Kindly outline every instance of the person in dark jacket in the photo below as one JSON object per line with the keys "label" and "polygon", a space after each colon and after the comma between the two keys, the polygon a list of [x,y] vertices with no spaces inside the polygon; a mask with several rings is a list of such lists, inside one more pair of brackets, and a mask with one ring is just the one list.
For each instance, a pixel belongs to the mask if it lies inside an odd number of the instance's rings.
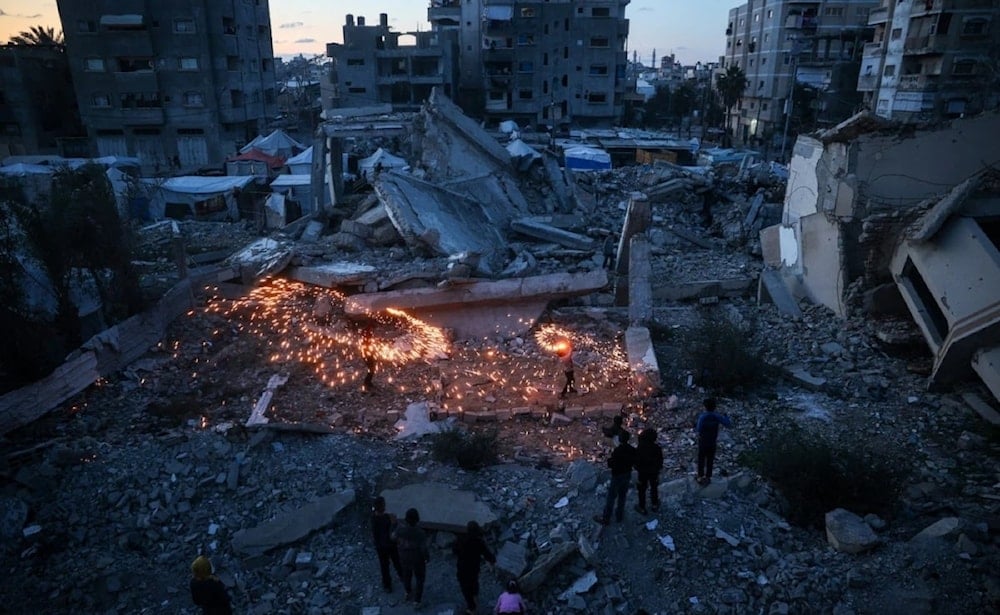
{"label": "person in dark jacket", "polygon": [[388,593],[392,591],[392,581],[390,575],[390,561],[395,569],[399,578],[404,578],[396,541],[391,536],[397,524],[396,516],[386,513],[386,503],[384,497],[380,496],[374,500],[371,519],[373,540],[379,561],[383,588]]}
{"label": "person in dark jacket", "polygon": [[626,431],[621,431],[618,436],[619,444],[613,451],[608,460],[608,465],[611,471],[611,478],[603,514],[594,517],[595,521],[607,526],[610,522],[612,510],[615,509],[615,517],[618,522],[623,521],[624,507],[632,471],[636,461],[636,450],[628,442],[631,435]]}
{"label": "person in dark jacket", "polygon": [[429,561],[429,553],[428,540],[424,531],[418,526],[420,519],[418,511],[414,508],[409,508],[404,517],[405,523],[397,528],[395,534],[403,573],[402,580],[406,593],[405,600],[414,602],[419,606],[422,600],[426,571],[426,566]]}
{"label": "person in dark jacket", "polygon": [[214,570],[209,559],[203,556],[198,556],[191,565],[192,577],[190,584],[190,589],[193,603],[201,608],[204,615],[232,615],[232,610],[229,595],[224,585],[218,577],[212,574]]}
{"label": "person in dark jacket", "polygon": [[717,401],[713,398],[708,398],[703,401],[705,411],[700,414],[695,425],[695,430],[698,436],[697,479],[698,483],[704,485],[710,483],[713,471],[719,426],[731,427],[731,422],[728,416],[715,412]]}
{"label": "person in dark jacket", "polygon": [[642,514],[647,514],[646,503],[646,492],[649,488],[651,507],[654,512],[659,510],[660,504],[658,492],[659,474],[663,466],[663,449],[657,442],[657,431],[653,428],[647,428],[638,435],[638,444],[636,450],[636,461],[638,496],[638,504],[635,509]]}
{"label": "person in dark jacket", "polygon": [[479,581],[480,567],[483,560],[491,564],[496,563],[496,558],[483,540],[481,526],[475,521],[468,521],[466,534],[459,536],[452,547],[457,559],[457,577],[460,588],[467,605],[466,613],[471,615],[477,613],[477,600],[479,592]]}

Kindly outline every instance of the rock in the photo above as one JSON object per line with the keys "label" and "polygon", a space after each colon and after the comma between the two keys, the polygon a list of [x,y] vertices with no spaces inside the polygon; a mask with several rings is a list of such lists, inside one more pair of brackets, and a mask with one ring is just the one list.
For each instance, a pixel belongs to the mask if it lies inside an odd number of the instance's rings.
{"label": "rock", "polygon": [[553,550],[539,558],[535,563],[531,570],[521,577],[518,582],[523,593],[532,592],[542,585],[545,581],[550,571],[568,557],[577,551],[577,545],[573,543],[567,543],[553,548]]}
{"label": "rock", "polygon": [[883,529],[887,526],[886,522],[875,514],[870,513],[864,516],[864,520],[872,529],[878,531]]}
{"label": "rock", "polygon": [[560,596],[560,600],[568,600],[571,595],[587,593],[597,582],[597,576],[595,571],[591,570],[576,580],[571,587],[564,591]]}
{"label": "rock", "polygon": [[740,540],[734,536],[722,530],[723,529],[715,528],[715,537],[723,540],[727,542],[730,546],[735,547],[739,546]]}
{"label": "rock", "polygon": [[708,499],[719,499],[728,491],[728,481],[724,479],[714,479],[709,484],[702,487],[698,490],[697,495],[700,497]]}
{"label": "rock", "polygon": [[581,492],[589,492],[595,489],[597,482],[597,472],[593,463],[582,460],[576,460],[571,463],[567,470],[567,477],[570,485]]}
{"label": "rock", "polygon": [[498,552],[496,558],[497,559],[496,566],[497,570],[513,578],[520,577],[527,568],[527,552],[525,548],[518,543],[507,541],[503,545]]}
{"label": "rock", "polygon": [[863,552],[872,548],[878,543],[878,539],[873,530],[861,518],[847,510],[839,508],[826,513],[825,520],[826,531],[828,543],[835,549],[842,552],[855,554]]}
{"label": "rock", "polygon": [[954,517],[946,517],[930,525],[913,537],[911,541],[918,541],[957,536],[961,529],[962,525],[961,519]]}
{"label": "rock", "polygon": [[233,536],[232,547],[237,553],[252,555],[263,553],[275,548],[294,543],[304,538],[313,532],[327,527],[332,524],[337,514],[344,508],[354,502],[355,494],[353,488],[318,499],[296,510],[282,514],[253,528],[238,531]]}
{"label": "rock", "polygon": [[723,590],[719,595],[719,600],[725,604],[734,605],[738,605],[747,602],[748,598],[745,592],[741,589],[737,587],[730,587]]}

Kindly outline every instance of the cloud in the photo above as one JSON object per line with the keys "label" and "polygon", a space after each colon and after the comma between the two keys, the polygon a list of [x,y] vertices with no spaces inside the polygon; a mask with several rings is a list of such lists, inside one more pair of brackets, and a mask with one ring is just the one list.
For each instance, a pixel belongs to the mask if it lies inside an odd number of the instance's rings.
{"label": "cloud", "polygon": [[303,38],[295,41],[296,44],[302,44],[315,43],[317,39],[311,38]]}
{"label": "cloud", "polygon": [[651,7],[639,7],[636,12],[652,12],[655,10]]}
{"label": "cloud", "polygon": [[9,13],[1,9],[0,10],[0,17],[7,17],[25,19],[37,19],[43,16],[39,14],[28,15],[16,13]]}
{"label": "cloud", "polygon": [[304,26],[304,22],[297,22],[299,21],[295,22],[284,23],[279,26],[279,28],[296,28]]}

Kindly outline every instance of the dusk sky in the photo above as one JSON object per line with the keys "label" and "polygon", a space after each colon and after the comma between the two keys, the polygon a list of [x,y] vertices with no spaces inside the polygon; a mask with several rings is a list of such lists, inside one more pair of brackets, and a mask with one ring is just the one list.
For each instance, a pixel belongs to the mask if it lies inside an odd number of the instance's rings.
{"label": "dusk sky", "polygon": [[[654,49],[658,58],[672,51],[681,63],[692,64],[698,61],[715,61],[724,51],[724,33],[729,9],[739,5],[739,0],[634,0],[628,5],[626,14],[632,23],[629,41],[629,59],[635,50],[647,65]],[[379,13],[388,13],[391,27],[397,31],[429,30],[426,20],[427,2],[422,0],[393,0],[320,2],[316,0],[277,0],[270,5],[275,55],[289,57],[300,53],[308,55],[325,53],[325,42],[341,42],[344,16],[350,14],[365,16],[369,24],[377,23]],[[55,0],[0,0],[0,42],[5,42],[13,35],[34,25],[50,26],[60,29]]]}

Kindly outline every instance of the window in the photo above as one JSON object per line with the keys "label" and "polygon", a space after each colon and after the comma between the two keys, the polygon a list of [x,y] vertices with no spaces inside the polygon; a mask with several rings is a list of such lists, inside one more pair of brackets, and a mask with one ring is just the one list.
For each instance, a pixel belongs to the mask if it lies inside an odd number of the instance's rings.
{"label": "window", "polygon": [[902,29],[900,28],[894,28],[891,30],[890,39],[893,40],[897,40],[901,38],[902,36]]}
{"label": "window", "polygon": [[97,31],[96,23],[94,21],[86,20],[77,20],[77,31],[81,33],[96,33]]}
{"label": "window", "polygon": [[223,29],[223,33],[227,35],[237,35],[237,27],[235,23],[235,19],[231,17],[223,17],[222,20]]}
{"label": "window", "polygon": [[89,72],[101,72],[105,71],[105,63],[104,59],[100,58],[87,58],[85,61],[85,70]]}
{"label": "window", "polygon": [[895,65],[890,64],[884,67],[883,75],[886,77],[891,77],[895,75]]}
{"label": "window", "polygon": [[111,106],[110,101],[110,97],[106,94],[94,94],[91,99],[91,105],[96,108],[108,108]]}
{"label": "window", "polygon": [[963,22],[961,36],[983,36],[988,34],[989,26],[989,20],[985,18],[971,18]]}
{"label": "window", "polygon": [[535,8],[521,8],[520,13],[521,18],[535,18]]}
{"label": "window", "polygon": [[825,7],[823,13],[824,16],[833,17],[839,17],[844,15],[844,7]]}
{"label": "window", "polygon": [[591,64],[589,68],[589,74],[595,76],[605,76],[609,74],[609,70],[608,65],[604,64]]}
{"label": "window", "polygon": [[745,24],[745,19],[740,19],[739,22],[739,27],[741,27],[742,28]]}
{"label": "window", "polygon": [[198,59],[194,57],[180,57],[179,60],[179,70],[187,71],[190,70],[198,70]]}
{"label": "window", "polygon": [[971,59],[964,59],[960,60],[956,60],[952,66],[952,74],[957,76],[962,75],[974,75],[976,71],[976,61]]}
{"label": "window", "polygon": [[271,72],[273,69],[273,60],[268,58],[264,58],[261,62],[262,70],[264,72]]}
{"label": "window", "polygon": [[767,19],[771,19],[773,16],[773,10],[768,10],[767,13]]}
{"label": "window", "polygon": [[243,90],[233,89],[229,91],[230,99],[230,106],[235,108],[243,106],[245,103],[245,96]]}
{"label": "window", "polygon": [[533,90],[529,89],[520,89],[518,95],[519,99],[524,100],[529,100],[533,98]]}
{"label": "window", "polygon": [[124,93],[120,94],[120,105],[122,109],[132,109],[157,108],[162,106],[158,93],[153,92],[151,93]]}
{"label": "window", "polygon": [[201,92],[193,91],[186,91],[183,96],[183,105],[186,107],[200,107],[204,106],[204,100]]}
{"label": "window", "polygon": [[117,72],[144,72],[153,70],[153,59],[148,57],[119,57],[117,60]]}
{"label": "window", "polygon": [[366,93],[366,88],[364,87],[349,87],[347,92],[354,94],[362,94]]}
{"label": "window", "polygon": [[768,111],[769,106],[768,102],[762,102],[761,105],[761,110],[764,111]]}
{"label": "window", "polygon": [[347,66],[364,66],[365,62],[364,58],[347,58]]}
{"label": "window", "polygon": [[518,46],[527,46],[534,45],[534,39],[532,35],[526,34],[519,34],[517,37],[517,42]]}
{"label": "window", "polygon": [[594,7],[591,13],[593,17],[610,17],[610,7]]}
{"label": "window", "polygon": [[520,73],[533,73],[533,62],[529,61],[522,61],[518,63],[517,70]]}
{"label": "window", "polygon": [[769,40],[769,33],[765,33],[763,36],[763,40],[764,42],[768,42]]}
{"label": "window", "polygon": [[755,23],[760,21],[760,15],[759,13],[755,13],[754,16],[754,21]]}
{"label": "window", "polygon": [[586,99],[588,103],[599,104],[607,102],[607,94],[602,92],[599,93],[591,92],[586,95]]}
{"label": "window", "polygon": [[590,37],[590,47],[595,48],[605,48],[609,47],[609,39],[606,37]]}
{"label": "window", "polygon": [[765,85],[765,81],[763,80],[759,81],[758,90],[763,89]]}
{"label": "window", "polygon": [[176,33],[192,33],[196,32],[195,23],[193,19],[176,19],[174,22],[174,26],[173,31]]}
{"label": "window", "polygon": [[763,57],[762,59],[761,57],[761,66],[762,66],[766,65],[767,61],[767,57]]}
{"label": "window", "polygon": [[227,66],[227,71],[236,71],[240,70],[240,58],[237,56],[226,56]]}

